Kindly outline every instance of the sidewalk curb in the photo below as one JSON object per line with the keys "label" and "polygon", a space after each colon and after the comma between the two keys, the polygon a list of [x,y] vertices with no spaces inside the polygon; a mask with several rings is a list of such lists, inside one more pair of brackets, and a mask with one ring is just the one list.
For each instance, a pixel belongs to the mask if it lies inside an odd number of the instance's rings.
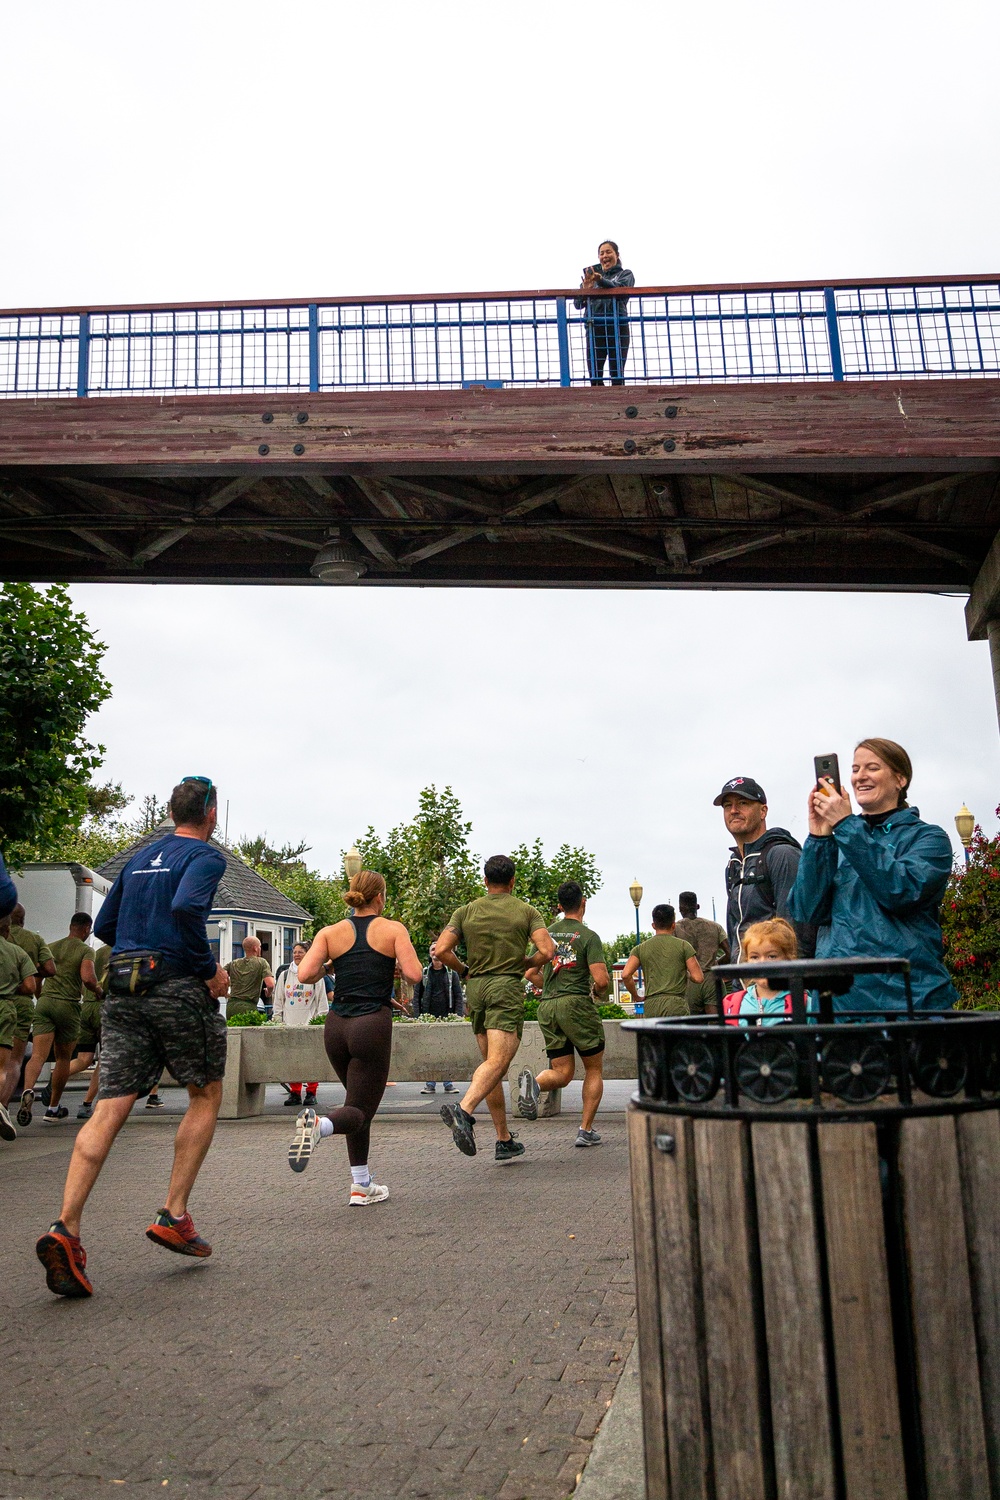
{"label": "sidewalk curb", "polygon": [[646,1500],[638,1348],[636,1341],[622,1371],[611,1404],[600,1426],[581,1479],[573,1493],[573,1500]]}

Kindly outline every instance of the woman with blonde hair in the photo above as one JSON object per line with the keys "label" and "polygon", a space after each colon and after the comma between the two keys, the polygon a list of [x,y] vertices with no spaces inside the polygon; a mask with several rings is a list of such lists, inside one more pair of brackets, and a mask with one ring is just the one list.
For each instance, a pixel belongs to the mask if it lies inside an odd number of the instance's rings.
{"label": "woman with blonde hair", "polygon": [[365,1206],[388,1199],[389,1187],[373,1182],[368,1165],[370,1126],[382,1098],[388,1078],[392,1037],[392,1008],[404,1009],[393,1000],[393,986],[397,965],[406,981],[416,984],[423,970],[404,924],[383,917],[386,898],[385,881],[377,872],[363,871],[353,877],[344,898],[354,915],[320,930],[298,968],[299,979],[306,984],[322,979],[325,964],[332,961],[335,989],[323,1030],[326,1053],[346,1092],[345,1104],[322,1117],[308,1107],[297,1116],[294,1138],[289,1148],[289,1161],[293,1171],[304,1172],[320,1139],[333,1134],[345,1134],[352,1177],[351,1206]]}
{"label": "woman with blonde hair", "polygon": [[[819,925],[816,957],[900,957],[910,960],[913,1006],[921,1010],[945,1010],[953,1007],[956,995],[944,963],[939,911],[954,859],[950,838],[941,827],[924,823],[906,799],[914,770],[906,750],[891,739],[872,738],[859,741],[853,757],[851,784],[860,812],[854,813],[849,792],[829,779],[811,790],[808,801],[809,831],[789,900],[790,915],[797,922]],[[850,991],[835,1002],[838,1011],[897,1010],[905,1008],[905,988],[901,975],[857,975]]]}

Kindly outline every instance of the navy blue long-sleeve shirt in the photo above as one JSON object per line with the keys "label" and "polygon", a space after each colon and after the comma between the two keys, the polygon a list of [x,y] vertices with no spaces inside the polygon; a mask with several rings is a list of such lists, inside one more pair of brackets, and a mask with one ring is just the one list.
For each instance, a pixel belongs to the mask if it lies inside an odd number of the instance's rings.
{"label": "navy blue long-sleeve shirt", "polygon": [[10,914],[18,903],[18,894],[15,884],[8,874],[4,862],[2,854],[0,854],[0,921]]}
{"label": "navy blue long-sleeve shirt", "polygon": [[122,870],[103,904],[93,929],[100,941],[111,944],[115,953],[145,949],[163,952],[171,973],[211,979],[216,973],[216,961],[207,941],[206,924],[218,884],[226,868],[224,853],[198,839],[170,834],[139,851]]}

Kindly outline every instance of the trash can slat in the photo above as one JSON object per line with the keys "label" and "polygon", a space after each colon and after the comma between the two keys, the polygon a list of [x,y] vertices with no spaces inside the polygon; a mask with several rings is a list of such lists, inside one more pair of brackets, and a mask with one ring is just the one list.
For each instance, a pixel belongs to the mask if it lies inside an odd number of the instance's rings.
{"label": "trash can slat", "polygon": [[958,1116],[956,1123],[971,1274],[972,1296],[976,1328],[987,1451],[994,1500],[1000,1500],[1000,1116],[993,1111]]}
{"label": "trash can slat", "polygon": [[662,1328],[669,1500],[710,1500],[709,1482],[710,1446],[705,1368],[703,1320],[700,1314],[700,1264],[694,1191],[690,1120],[672,1120],[673,1151],[655,1149],[651,1151],[658,1283]]}
{"label": "trash can slat", "polygon": [[943,1115],[902,1119],[899,1154],[917,1372],[928,1494],[935,1500],[969,1500],[990,1494],[967,1249],[954,1117]]}
{"label": "trash can slat", "polygon": [[693,1121],[697,1184],[699,1230],[706,1331],[708,1388],[711,1411],[716,1500],[738,1500],[773,1494],[773,1475],[764,1435],[770,1429],[770,1411],[762,1344],[763,1328],[751,1176],[749,1128],[745,1123],[697,1119]]}
{"label": "trash can slat", "polygon": [[892,1323],[876,1129],[872,1121],[818,1125],[818,1140],[842,1449],[847,1500],[906,1500],[907,1490],[895,1360],[891,1335]]}
{"label": "trash can slat", "polygon": [[656,1121],[653,1116],[633,1110],[627,1117],[633,1190],[632,1197],[638,1315],[638,1335],[647,1497],[654,1500],[667,1496],[667,1462],[664,1405],[663,1343],[660,1323],[651,1155]]}
{"label": "trash can slat", "polygon": [[751,1126],[772,1405],[772,1422],[778,1500],[836,1500],[836,1491],[823,1318],[823,1298],[807,1124],[774,1121]]}

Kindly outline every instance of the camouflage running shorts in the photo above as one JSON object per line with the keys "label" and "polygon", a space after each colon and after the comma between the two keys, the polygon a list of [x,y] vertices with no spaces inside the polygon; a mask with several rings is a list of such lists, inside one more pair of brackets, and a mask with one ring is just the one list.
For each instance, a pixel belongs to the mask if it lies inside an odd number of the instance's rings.
{"label": "camouflage running shorts", "polygon": [[109,995],[104,1001],[101,1024],[101,1062],[99,1099],[148,1094],[166,1069],[180,1085],[202,1087],[223,1077],[226,1063],[227,1029],[216,1000],[210,997],[204,982],[193,977],[169,978],[155,985],[144,995]]}

